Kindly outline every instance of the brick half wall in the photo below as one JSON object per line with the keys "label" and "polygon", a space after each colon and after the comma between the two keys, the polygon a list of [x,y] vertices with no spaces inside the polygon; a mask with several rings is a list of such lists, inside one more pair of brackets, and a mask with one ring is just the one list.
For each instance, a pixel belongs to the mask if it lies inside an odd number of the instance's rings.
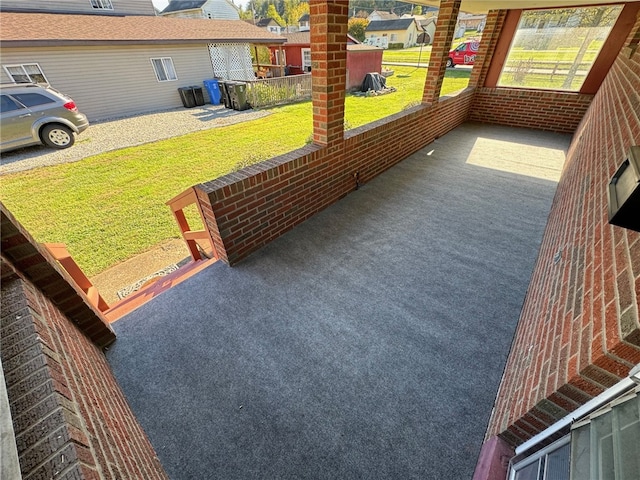
{"label": "brick half wall", "polygon": [[518,127],[530,128],[563,133],[573,133],[579,124],[593,99],[593,95],[573,93],[540,91],[499,87],[491,88],[482,87],[476,90],[473,105],[470,111],[469,120]]}
{"label": "brick half wall", "polygon": [[423,105],[347,132],[344,139],[325,147],[311,145],[195,187],[210,232],[221,260],[233,264],[356,189],[356,182],[365,183],[384,171],[465,121],[473,98],[473,90],[466,90],[455,96],[441,98],[439,102],[428,106]]}
{"label": "brick half wall", "polygon": [[0,351],[15,434],[22,478],[89,479],[127,478],[162,479],[166,477],[153,449],[135,418],[116,382],[101,350],[67,318],[31,283],[23,278],[9,265],[3,262],[2,296],[2,315],[0,323]]}
{"label": "brick half wall", "polygon": [[639,18],[575,133],[552,207],[548,223],[489,426],[487,437],[498,435],[512,445],[520,444],[625,377],[632,366],[640,362],[640,234],[607,223],[607,186],[612,175],[625,158],[630,146],[640,143],[640,51],[636,48],[640,25]]}

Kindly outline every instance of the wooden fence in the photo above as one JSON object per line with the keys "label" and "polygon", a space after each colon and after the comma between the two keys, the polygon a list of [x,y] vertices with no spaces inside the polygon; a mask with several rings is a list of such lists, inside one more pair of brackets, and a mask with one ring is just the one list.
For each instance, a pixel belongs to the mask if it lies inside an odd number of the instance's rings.
{"label": "wooden fence", "polygon": [[274,105],[290,103],[311,98],[312,83],[311,82],[311,74],[294,75],[282,77],[252,80],[247,82],[247,100],[250,104],[252,108],[257,108]]}

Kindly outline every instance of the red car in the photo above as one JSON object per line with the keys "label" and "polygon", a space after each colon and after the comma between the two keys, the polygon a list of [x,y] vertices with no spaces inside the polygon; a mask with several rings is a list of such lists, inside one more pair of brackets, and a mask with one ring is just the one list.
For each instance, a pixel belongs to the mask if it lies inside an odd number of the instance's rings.
{"label": "red car", "polygon": [[446,67],[455,67],[455,65],[473,65],[479,46],[479,41],[466,41],[455,48],[449,51],[449,55]]}

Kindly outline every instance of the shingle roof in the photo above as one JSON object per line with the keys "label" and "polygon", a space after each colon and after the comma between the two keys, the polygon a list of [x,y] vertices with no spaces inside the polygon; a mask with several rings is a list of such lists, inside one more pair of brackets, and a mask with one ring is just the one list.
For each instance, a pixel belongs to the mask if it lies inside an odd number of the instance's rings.
{"label": "shingle roof", "polygon": [[381,18],[385,20],[399,19],[398,18],[400,17],[398,15],[392,12],[376,10],[374,10],[371,14],[371,15],[376,14]]}
{"label": "shingle roof", "polygon": [[310,32],[306,31],[304,32],[299,32],[282,34],[282,36],[286,38],[286,45],[297,44],[303,44],[310,45]]}
{"label": "shingle roof", "polygon": [[307,21],[307,23],[310,19],[310,15],[309,14],[305,14],[301,16],[298,21],[300,22]]}
{"label": "shingle roof", "polygon": [[276,21],[272,18],[268,17],[270,18],[262,18],[257,21],[256,21],[255,25],[259,27],[266,27],[272,24],[278,25]]}
{"label": "shingle roof", "polygon": [[385,20],[375,21],[371,21],[366,28],[365,31],[375,31],[398,30],[405,30],[414,22],[414,18],[404,18],[406,19]]}
{"label": "shingle roof", "polygon": [[213,43],[218,42],[251,43],[267,43],[276,44],[285,42],[284,38],[240,20],[226,20],[192,19],[147,16],[111,16],[0,12],[2,47],[14,46],[94,45],[143,44]]}
{"label": "shingle roof", "polygon": [[185,10],[189,10],[201,8],[205,4],[207,0],[171,0],[170,2],[161,13],[168,13]]}

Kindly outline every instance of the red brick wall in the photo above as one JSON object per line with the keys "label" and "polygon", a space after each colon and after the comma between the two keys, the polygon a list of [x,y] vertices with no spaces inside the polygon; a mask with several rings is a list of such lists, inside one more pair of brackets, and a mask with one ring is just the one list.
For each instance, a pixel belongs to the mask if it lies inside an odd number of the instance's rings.
{"label": "red brick wall", "polygon": [[593,95],[559,92],[553,92],[506,88],[505,87],[491,88],[482,87],[477,89],[469,119],[474,121],[529,128],[565,133],[573,133],[583,117],[593,98]]}
{"label": "red brick wall", "polygon": [[166,478],[153,449],[130,409],[112,374],[101,347],[113,341],[115,336],[99,312],[88,304],[83,294],[64,276],[59,267],[2,206],[2,227],[0,353],[23,478],[44,479],[162,479]]}
{"label": "red brick wall", "polygon": [[539,255],[489,427],[488,436],[497,435],[515,445],[521,443],[626,376],[633,365],[640,362],[640,234],[608,225],[606,185],[631,145],[640,143],[640,51],[631,48],[640,28],[639,18],[627,41],[595,97],[574,136],[551,212]]}
{"label": "red brick wall", "polygon": [[198,186],[196,190],[204,211],[207,224],[221,259],[232,265],[355,189],[355,173],[359,172],[359,182],[364,183],[465,121],[473,95],[473,91],[466,91],[455,97],[445,97],[432,106],[414,107],[413,111],[399,114],[347,132],[346,139],[327,147],[312,145]]}

